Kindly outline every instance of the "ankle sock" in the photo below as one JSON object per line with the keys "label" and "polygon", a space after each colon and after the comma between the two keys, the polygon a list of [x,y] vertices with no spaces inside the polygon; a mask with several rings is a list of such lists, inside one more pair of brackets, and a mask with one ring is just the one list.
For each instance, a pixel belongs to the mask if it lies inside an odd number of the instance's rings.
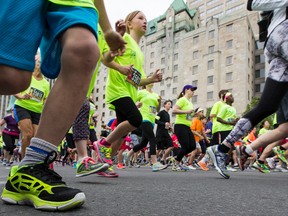
{"label": "ankle sock", "polygon": [[25,156],[21,162],[20,161],[19,167],[26,165],[32,165],[40,162],[44,162],[44,161],[49,153],[52,151],[53,151],[57,152],[58,148],[54,145],[44,140],[37,138],[33,137],[31,140],[30,146],[26,148],[26,151]]}

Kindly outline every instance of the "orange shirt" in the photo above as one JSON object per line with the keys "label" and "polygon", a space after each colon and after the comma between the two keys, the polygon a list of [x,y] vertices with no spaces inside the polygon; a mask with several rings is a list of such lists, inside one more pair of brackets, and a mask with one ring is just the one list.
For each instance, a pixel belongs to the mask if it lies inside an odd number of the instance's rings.
{"label": "orange shirt", "polygon": [[[204,131],[204,127],[203,124],[200,119],[196,118],[193,118],[190,128],[193,131],[195,131],[202,135],[203,131]],[[196,135],[194,135],[195,141],[198,142],[200,141],[200,137]]]}

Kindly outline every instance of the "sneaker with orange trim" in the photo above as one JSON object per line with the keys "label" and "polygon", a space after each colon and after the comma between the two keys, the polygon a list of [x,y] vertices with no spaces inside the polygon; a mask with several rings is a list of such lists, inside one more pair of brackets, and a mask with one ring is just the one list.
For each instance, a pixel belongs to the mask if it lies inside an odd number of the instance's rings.
{"label": "sneaker with orange trim", "polygon": [[117,166],[118,169],[125,169],[125,167],[122,163],[118,163]]}
{"label": "sneaker with orange trim", "polygon": [[210,169],[206,166],[206,163],[204,163],[200,161],[197,163],[202,170],[207,171]]}

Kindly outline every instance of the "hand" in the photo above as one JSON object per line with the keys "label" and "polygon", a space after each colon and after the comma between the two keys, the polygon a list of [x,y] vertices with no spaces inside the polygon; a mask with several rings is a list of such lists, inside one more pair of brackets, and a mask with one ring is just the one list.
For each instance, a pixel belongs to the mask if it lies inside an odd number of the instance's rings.
{"label": "hand", "polygon": [[30,94],[24,94],[26,95],[21,95],[21,98],[20,99],[28,100],[29,99],[32,97]]}
{"label": "hand", "polygon": [[115,23],[115,28],[116,32],[117,32],[123,37],[126,31],[126,24],[124,20],[121,19],[119,20]]}
{"label": "hand", "polygon": [[160,105],[162,98],[160,95],[158,98],[158,102]]}
{"label": "hand", "polygon": [[104,36],[105,36],[105,39],[109,47],[110,47],[111,53],[112,54],[115,56],[119,55],[123,55],[126,50],[126,43],[120,34],[112,30],[108,31],[107,31]]}
{"label": "hand", "polygon": [[153,75],[152,74],[152,78],[153,82],[158,82],[162,81],[163,75],[160,69],[157,69]]}
{"label": "hand", "polygon": [[194,112],[193,108],[192,110],[188,110],[187,109],[186,114],[190,114]]}
{"label": "hand", "polygon": [[119,70],[118,71],[122,74],[126,76],[130,75],[133,71],[132,72],[133,65],[129,65],[127,66],[123,66],[119,67]]}
{"label": "hand", "polygon": [[136,106],[138,109],[142,107],[142,102],[138,102],[137,101]]}
{"label": "hand", "polygon": [[201,141],[202,140],[205,138],[201,135],[199,136]]}

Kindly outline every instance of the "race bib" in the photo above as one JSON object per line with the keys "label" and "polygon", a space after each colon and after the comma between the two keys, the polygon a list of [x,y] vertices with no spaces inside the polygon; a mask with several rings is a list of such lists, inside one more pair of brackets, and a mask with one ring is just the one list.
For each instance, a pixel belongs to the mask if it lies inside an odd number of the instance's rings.
{"label": "race bib", "polygon": [[149,106],[149,112],[152,114],[156,114],[157,110],[155,106]]}
{"label": "race bib", "polygon": [[32,100],[34,100],[38,102],[41,102],[43,100],[44,96],[44,92],[43,92],[40,90],[33,87],[31,87],[29,91],[29,95],[30,95]]}
{"label": "race bib", "polygon": [[132,69],[133,72],[128,76],[127,75],[126,81],[133,85],[134,87],[138,88],[138,87],[140,84],[141,78],[141,74],[137,69],[133,68]]}
{"label": "race bib", "polygon": [[192,114],[186,114],[186,120],[191,121],[192,121],[192,117],[193,119]]}

